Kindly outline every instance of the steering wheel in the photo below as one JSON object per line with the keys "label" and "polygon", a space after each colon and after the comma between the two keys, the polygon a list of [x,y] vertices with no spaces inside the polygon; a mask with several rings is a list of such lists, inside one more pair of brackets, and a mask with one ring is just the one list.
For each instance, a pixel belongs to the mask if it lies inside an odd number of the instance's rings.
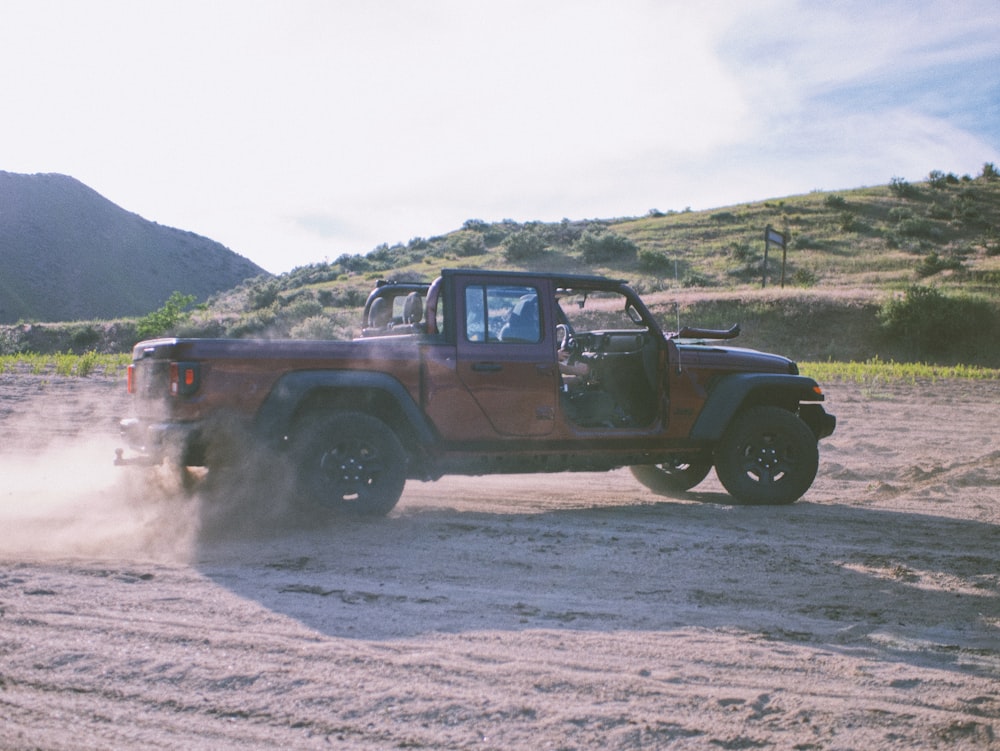
{"label": "steering wheel", "polygon": [[571,333],[569,326],[565,324],[561,323],[555,326],[556,339],[559,343],[559,350],[563,352],[567,352],[571,354],[576,354],[579,348],[578,342],[574,338]]}
{"label": "steering wheel", "polygon": [[570,339],[569,328],[566,324],[560,323],[555,326],[555,335],[558,342],[558,350],[567,350]]}

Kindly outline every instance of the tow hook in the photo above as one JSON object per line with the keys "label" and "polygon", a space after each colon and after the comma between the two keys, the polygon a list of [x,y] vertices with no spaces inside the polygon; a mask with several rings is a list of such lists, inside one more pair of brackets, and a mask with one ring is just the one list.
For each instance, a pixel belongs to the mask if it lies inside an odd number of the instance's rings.
{"label": "tow hook", "polygon": [[153,466],[159,463],[158,460],[150,456],[137,456],[126,458],[124,456],[124,449],[116,447],[115,452],[114,466]]}

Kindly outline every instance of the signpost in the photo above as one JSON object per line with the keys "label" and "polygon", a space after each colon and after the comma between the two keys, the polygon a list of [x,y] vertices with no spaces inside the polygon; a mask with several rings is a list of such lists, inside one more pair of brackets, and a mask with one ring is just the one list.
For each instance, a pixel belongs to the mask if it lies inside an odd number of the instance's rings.
{"label": "signpost", "polygon": [[778,231],[767,225],[764,234],[765,246],[762,279],[762,287],[766,287],[768,252],[769,248],[772,244],[778,246],[782,249],[782,259],[780,283],[782,289],[784,287],[785,277],[785,270],[787,258],[787,234]]}

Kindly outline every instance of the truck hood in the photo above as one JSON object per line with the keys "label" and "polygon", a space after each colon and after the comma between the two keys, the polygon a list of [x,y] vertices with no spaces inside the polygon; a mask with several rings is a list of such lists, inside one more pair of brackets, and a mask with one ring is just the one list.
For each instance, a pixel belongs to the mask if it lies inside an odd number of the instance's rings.
{"label": "truck hood", "polygon": [[677,343],[680,363],[682,367],[701,367],[718,371],[772,373],[798,375],[798,368],[795,362],[785,357],[746,348],[689,343]]}

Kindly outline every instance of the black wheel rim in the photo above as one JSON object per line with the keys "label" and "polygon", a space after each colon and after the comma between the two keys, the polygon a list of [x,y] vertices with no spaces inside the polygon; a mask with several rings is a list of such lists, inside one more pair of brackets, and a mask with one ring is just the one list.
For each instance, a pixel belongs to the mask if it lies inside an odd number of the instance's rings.
{"label": "black wheel rim", "polygon": [[384,470],[384,463],[377,448],[367,443],[350,440],[345,440],[328,447],[319,457],[319,469],[320,477],[333,498],[345,501],[358,500],[375,487]]}
{"label": "black wheel rim", "polygon": [[762,485],[771,485],[779,482],[793,471],[795,466],[795,449],[789,442],[781,440],[780,434],[772,433],[761,433],[746,444],[741,453],[741,470]]}

